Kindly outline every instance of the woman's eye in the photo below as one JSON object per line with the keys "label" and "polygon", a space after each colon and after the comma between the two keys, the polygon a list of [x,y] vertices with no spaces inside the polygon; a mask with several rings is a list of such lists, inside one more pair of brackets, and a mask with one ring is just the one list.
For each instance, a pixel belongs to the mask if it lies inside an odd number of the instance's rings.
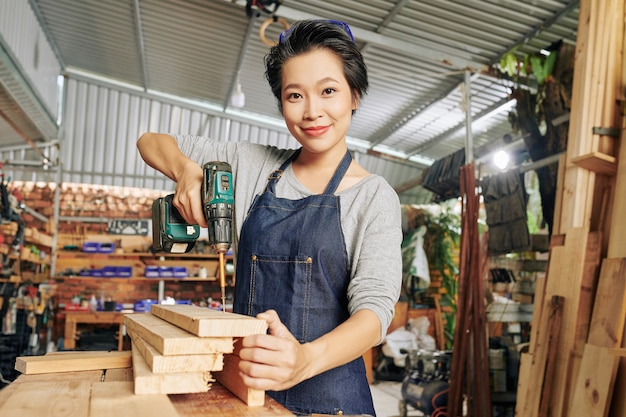
{"label": "woman's eye", "polygon": [[327,95],[331,94],[335,92],[335,89],[333,88],[327,88],[323,90],[323,94],[326,95]]}
{"label": "woman's eye", "polygon": [[287,99],[289,100],[293,100],[301,98],[301,95],[298,93],[290,93],[287,95]]}

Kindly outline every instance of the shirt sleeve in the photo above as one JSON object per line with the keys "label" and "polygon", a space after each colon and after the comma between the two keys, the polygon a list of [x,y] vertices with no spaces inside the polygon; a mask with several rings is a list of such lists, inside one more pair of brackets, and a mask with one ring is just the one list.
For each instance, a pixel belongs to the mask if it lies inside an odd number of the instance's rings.
{"label": "shirt sleeve", "polygon": [[383,180],[379,178],[378,186],[353,201],[348,210],[356,211],[358,205],[363,211],[356,219],[346,221],[345,227],[349,229],[354,226],[352,256],[352,276],[348,289],[349,310],[351,314],[362,309],[369,309],[377,315],[381,324],[381,343],[393,318],[395,305],[399,298],[402,280],[402,266],[401,245],[402,241],[401,210],[397,193]]}

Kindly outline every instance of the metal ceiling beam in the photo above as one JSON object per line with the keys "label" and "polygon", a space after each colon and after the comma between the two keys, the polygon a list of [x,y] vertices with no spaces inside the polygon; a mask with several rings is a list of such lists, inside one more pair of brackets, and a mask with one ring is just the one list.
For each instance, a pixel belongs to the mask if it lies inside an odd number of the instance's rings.
{"label": "metal ceiling beam", "polygon": [[4,112],[0,108],[0,118],[4,120],[27,144],[36,151],[39,156],[46,162],[48,162],[48,158],[41,149],[37,147],[33,140],[26,135]]}
{"label": "metal ceiling beam", "polygon": [[[31,123],[35,126],[42,138],[49,140],[56,139],[58,132],[58,127],[52,115],[31,86],[27,79],[22,75],[15,63],[12,55],[0,39],[0,75],[0,89],[4,89],[11,98],[28,117]],[[37,138],[29,138],[16,123],[3,113],[6,121],[22,138],[27,143],[35,148],[33,144]]]}
{"label": "metal ceiling beam", "polygon": [[512,44],[504,51],[499,55],[493,58],[490,66],[498,63],[503,55],[512,50],[518,47],[526,44],[541,33],[545,29],[555,24],[562,18],[569,13],[575,8],[579,6],[580,0],[573,0],[563,8],[525,34],[518,40]]}
{"label": "metal ceiling beam", "polygon": [[420,101],[421,97],[416,97],[414,101],[405,108],[409,109],[404,111],[384,126],[372,134],[369,138],[376,138],[370,141],[371,145],[370,148],[372,149],[382,143],[390,136],[394,134],[398,130],[425,111],[458,89],[460,84],[458,84],[452,88],[428,102],[429,103],[421,103]]}
{"label": "metal ceiling beam", "polygon": [[65,68],[65,64],[62,58],[62,54],[58,48],[57,43],[54,38],[49,31],[42,13],[37,1],[35,0],[28,0],[31,8],[48,43],[52,49],[55,56],[60,65],[62,70]]}
{"label": "metal ceiling beam", "polygon": [[[466,127],[465,121],[457,125],[436,136],[421,144],[417,147],[407,153],[407,158],[424,151],[437,143],[440,143],[446,140],[453,134]],[[502,107],[507,105],[512,100],[506,98],[497,102],[475,115],[472,124],[492,114]]]}
{"label": "metal ceiling beam", "polygon": [[[382,47],[389,51],[395,51],[410,55],[414,57],[440,64],[449,68],[460,70],[468,69],[474,72],[482,72],[487,70],[488,65],[482,63],[464,59],[460,57],[451,56],[438,51],[396,38],[389,37],[373,31],[367,30],[351,25],[350,28],[356,40]],[[281,5],[277,10],[275,15],[291,21],[311,19],[324,19],[324,16],[318,16]],[[238,0],[234,3],[245,8],[246,0]],[[234,0],[224,0],[232,3]]]}
{"label": "metal ceiling beam", "polygon": [[241,44],[235,68],[229,89],[229,93],[226,98],[222,106],[224,111],[229,107],[230,102],[234,93],[235,93],[239,79],[241,69],[245,56],[249,44],[252,37],[252,33],[254,33],[255,17],[250,17],[246,31],[242,44]]}
{"label": "metal ceiling beam", "polygon": [[140,57],[139,61],[140,63],[142,78],[142,82],[144,91],[147,91],[149,84],[149,79],[147,71],[146,57],[141,14],[141,10],[139,0],[133,0],[134,10],[134,16],[135,22],[136,36],[138,48],[138,53]]}

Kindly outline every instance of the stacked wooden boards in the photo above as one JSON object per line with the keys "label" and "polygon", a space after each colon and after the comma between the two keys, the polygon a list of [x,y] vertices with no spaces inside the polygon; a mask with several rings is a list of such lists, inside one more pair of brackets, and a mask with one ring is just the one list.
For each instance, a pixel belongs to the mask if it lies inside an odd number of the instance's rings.
{"label": "stacked wooden boards", "polygon": [[217,311],[189,305],[152,305],[150,314],[130,314],[125,316],[124,322],[132,342],[132,354],[135,394],[186,394],[209,391],[213,377],[250,406],[263,405],[265,395],[264,391],[249,389],[242,384],[238,371],[238,358],[234,352],[235,341],[239,338],[254,334],[266,333],[267,325],[265,321],[242,315]]}
{"label": "stacked wooden boards", "polygon": [[155,395],[134,395],[134,388],[131,351],[97,352],[92,351],[84,352],[64,351],[39,356],[19,357],[15,367],[23,373],[12,383],[0,390],[0,416],[30,416],[121,417],[274,417],[294,415],[271,398],[267,397],[264,406],[251,408],[218,383],[214,383],[209,391],[191,394]]}

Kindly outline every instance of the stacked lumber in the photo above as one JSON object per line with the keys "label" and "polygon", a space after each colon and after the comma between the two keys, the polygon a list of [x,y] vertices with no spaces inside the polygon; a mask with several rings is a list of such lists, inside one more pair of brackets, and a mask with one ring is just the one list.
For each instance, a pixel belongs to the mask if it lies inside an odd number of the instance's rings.
{"label": "stacked lumber", "polygon": [[243,315],[221,312],[189,305],[153,305],[149,314],[129,314],[125,316],[124,322],[132,342],[132,355],[134,386],[134,394],[185,394],[207,392],[215,378],[224,386],[249,406],[259,406],[264,404],[265,392],[248,388],[242,382],[239,376],[235,344],[239,338],[254,334],[266,333],[267,325],[265,321]]}
{"label": "stacked lumber", "polygon": [[102,416],[129,417],[145,416],[158,417],[239,417],[243,416],[254,417],[285,416],[293,414],[270,398],[260,407],[250,407],[231,394],[220,384],[213,385],[210,391],[200,393],[173,395],[135,395],[134,389],[131,351],[96,352],[92,351],[83,352],[66,351],[50,353],[42,356],[17,357],[16,367],[22,374],[13,382],[0,391],[0,416],[47,416],[98,417]]}
{"label": "stacked lumber", "polygon": [[572,227],[587,227],[591,230],[601,230],[606,208],[606,193],[611,184],[610,178],[615,175],[617,163],[617,139],[615,135],[620,125],[621,73],[624,30],[624,0],[587,0],[580,2],[580,6],[571,107],[566,161],[560,164],[563,169],[561,179],[561,194],[557,196],[554,227],[555,233],[562,234]]}
{"label": "stacked lumber", "polygon": [[586,342],[591,319],[597,272],[600,262],[601,234],[581,228],[570,229],[566,236],[553,236],[546,279],[537,282],[529,351],[521,355],[521,360],[516,408],[516,415],[522,417],[551,416],[570,416],[568,412],[572,398],[573,386],[577,376]]}
{"label": "stacked lumber", "polygon": [[[580,2],[579,18],[567,153],[559,164],[559,181],[549,265],[545,281],[536,285],[535,303],[529,352],[521,356],[516,412],[517,417],[607,416],[626,417],[626,360],[621,357],[622,367],[618,370],[620,355],[615,354],[616,348],[625,345],[623,335],[626,310],[625,284],[626,264],[626,235],[620,214],[626,209],[626,165],[626,147],[618,141],[623,114],[619,112],[625,97],[623,88],[626,78],[623,50],[624,44],[624,0],[586,0]],[[621,128],[622,139],[626,136]]]}

